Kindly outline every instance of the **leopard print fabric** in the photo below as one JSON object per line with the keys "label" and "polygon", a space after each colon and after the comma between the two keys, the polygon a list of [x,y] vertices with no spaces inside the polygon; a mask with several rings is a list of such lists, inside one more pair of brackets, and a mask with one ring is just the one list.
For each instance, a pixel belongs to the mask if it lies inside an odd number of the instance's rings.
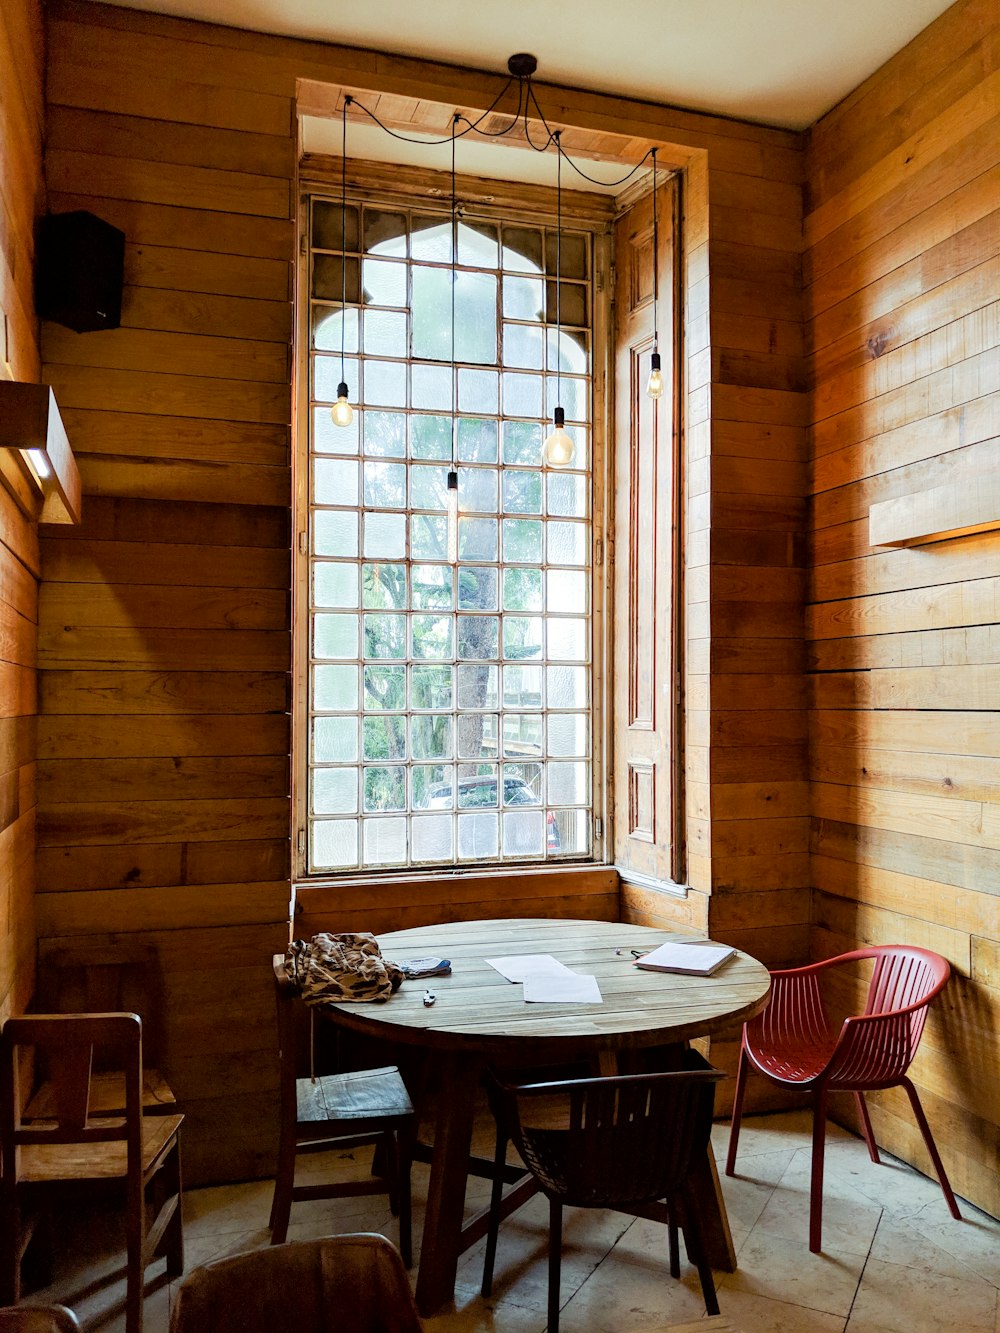
{"label": "leopard print fabric", "polygon": [[404,978],[404,973],[397,965],[384,959],[373,935],[369,933],[352,933],[336,934],[320,933],[308,941],[293,941],[286,955],[287,974],[294,981],[307,1004],[320,1005],[344,1002],[385,1001],[397,990]]}

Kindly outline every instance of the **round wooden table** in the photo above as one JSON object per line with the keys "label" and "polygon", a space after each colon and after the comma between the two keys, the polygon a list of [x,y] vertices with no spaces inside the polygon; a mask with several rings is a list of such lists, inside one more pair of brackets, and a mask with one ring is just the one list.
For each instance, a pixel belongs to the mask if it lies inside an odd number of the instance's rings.
{"label": "round wooden table", "polygon": [[[385,958],[399,962],[434,955],[452,960],[452,975],[409,981],[385,1004],[340,1003],[327,1010],[336,1023],[365,1034],[417,1046],[435,1054],[439,1081],[439,1105],[416,1297],[422,1314],[431,1314],[452,1298],[459,1255],[485,1233],[485,1213],[462,1226],[476,1090],[484,1063],[493,1060],[517,1065],[552,1064],[588,1056],[600,1063],[601,1073],[614,1072],[619,1052],[673,1045],[733,1028],[765,1007],[771,983],[766,967],[740,952],[709,978],[643,971],[633,966],[632,949],[648,950],[667,940],[685,938],[677,933],[615,923],[550,919],[514,919],[448,923],[393,932],[378,937]],[[507,981],[484,960],[520,954],[550,954],[575,971],[596,976],[603,997],[600,1004],[524,1003],[521,986]],[[706,1226],[712,1261],[718,1267],[733,1268],[734,1260],[713,1161],[707,1163],[703,1194],[710,1190],[718,1200],[718,1227]],[[421,1000],[427,988],[438,996],[433,1006],[425,1007]]]}

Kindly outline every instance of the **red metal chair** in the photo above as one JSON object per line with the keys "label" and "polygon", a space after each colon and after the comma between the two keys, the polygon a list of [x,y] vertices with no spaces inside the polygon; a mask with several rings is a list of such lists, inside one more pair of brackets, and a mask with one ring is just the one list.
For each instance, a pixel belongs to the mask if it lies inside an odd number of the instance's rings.
{"label": "red metal chair", "polygon": [[[961,1216],[916,1091],[906,1074],[921,1037],[929,1006],[948,981],[950,970],[947,960],[925,949],[891,944],[856,950],[809,966],[772,972],[772,994],[766,1010],[744,1025],[726,1169],[726,1175],[734,1175],[745,1087],[751,1068],[783,1086],[813,1093],[813,1126],[809,1248],[813,1253],[821,1250],[824,1155],[828,1094],[843,1089],[854,1092],[871,1161],[880,1162],[863,1091],[904,1086],[953,1217]],[[838,1031],[830,1020],[822,987],[832,969],[848,967],[869,958],[875,961],[863,1014],[846,1018]]]}

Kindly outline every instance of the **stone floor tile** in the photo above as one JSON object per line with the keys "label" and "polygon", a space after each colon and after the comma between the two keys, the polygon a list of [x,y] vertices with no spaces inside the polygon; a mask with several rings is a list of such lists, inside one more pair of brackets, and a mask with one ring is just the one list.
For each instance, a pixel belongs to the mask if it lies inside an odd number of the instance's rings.
{"label": "stone floor tile", "polygon": [[800,1305],[844,1318],[849,1314],[865,1261],[863,1256],[831,1249],[817,1255],[809,1253],[804,1234],[794,1240],[762,1230],[758,1224],[741,1250],[736,1272],[720,1275],[720,1307],[723,1300],[721,1291],[745,1291],[774,1300]]}
{"label": "stone floor tile", "polygon": [[843,1317],[725,1286],[719,1294],[720,1309],[722,1314],[729,1317],[743,1333],[843,1333],[846,1321]]}
{"label": "stone floor tile", "polygon": [[995,1286],[975,1277],[958,1278],[920,1268],[902,1266],[871,1259],[866,1266],[847,1326],[847,1333],[912,1333],[916,1328],[922,1333],[994,1333],[997,1308],[997,1291]]}

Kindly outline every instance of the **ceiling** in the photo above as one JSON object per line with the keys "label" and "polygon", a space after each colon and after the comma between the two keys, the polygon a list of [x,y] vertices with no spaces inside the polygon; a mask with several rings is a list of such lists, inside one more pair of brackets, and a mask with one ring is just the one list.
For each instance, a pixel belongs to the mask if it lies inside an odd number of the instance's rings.
{"label": "ceiling", "polygon": [[[288,36],[328,41],[483,69],[505,80],[508,55],[521,50],[537,56],[540,104],[545,109],[545,83],[563,84],[798,129],[806,129],[949,7],[953,0],[708,0],[570,0],[504,0],[490,5],[466,0],[380,0],[126,0],[110,0],[113,4]],[[555,185],[553,153],[524,152],[524,147],[473,136],[457,144],[456,166],[464,174]],[[451,162],[450,146],[401,144],[370,125],[351,121],[347,156],[447,170]],[[303,115],[300,142],[306,152],[340,154],[340,121]],[[588,175],[612,181],[624,175],[620,163],[587,163]],[[613,194],[616,187],[573,179],[563,184]]]}
{"label": "ceiling", "polygon": [[490,5],[466,0],[349,0],[111,0],[120,5],[265,32],[342,43],[506,73],[506,58],[514,51],[530,51],[539,58],[538,80],[625,95],[796,129],[807,128],[951,5],[951,0],[707,0],[500,0]]}

